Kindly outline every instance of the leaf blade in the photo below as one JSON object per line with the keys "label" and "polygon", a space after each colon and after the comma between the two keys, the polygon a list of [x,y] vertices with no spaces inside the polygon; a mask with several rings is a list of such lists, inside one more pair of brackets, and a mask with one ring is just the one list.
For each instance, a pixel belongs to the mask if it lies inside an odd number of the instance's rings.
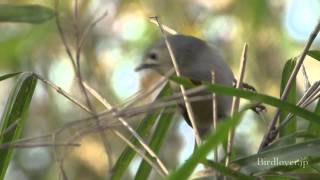
{"label": "leaf blade", "polygon": [[[16,85],[10,95],[7,102],[3,115],[1,119],[0,130],[0,144],[12,142],[20,138],[22,130],[24,126],[24,123],[31,100],[36,86],[37,80],[36,76],[32,73],[22,73],[19,77],[18,81]],[[13,153],[13,149],[7,148],[9,149],[0,149],[0,179],[3,179],[4,177]],[[13,123],[18,123],[19,125],[8,132],[4,133]]]}

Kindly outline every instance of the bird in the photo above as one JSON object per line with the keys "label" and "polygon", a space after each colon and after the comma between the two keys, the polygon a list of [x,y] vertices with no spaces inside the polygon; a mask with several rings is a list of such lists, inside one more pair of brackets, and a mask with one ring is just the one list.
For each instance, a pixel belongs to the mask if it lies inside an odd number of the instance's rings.
{"label": "bird", "polygon": [[[214,72],[215,78],[215,83],[226,86],[233,87],[234,76],[230,68],[224,60],[222,56],[214,45],[208,43],[198,38],[192,36],[180,34],[166,36],[171,47],[182,76],[190,80],[194,85],[199,86],[205,82],[212,82],[212,72]],[[152,44],[146,51],[141,62],[135,69],[136,71],[140,71],[148,69],[156,71],[161,75],[163,75],[174,67],[167,47],[164,38]],[[209,98],[204,100],[191,102],[191,107],[194,114],[195,123],[201,138],[202,139],[212,131],[213,117],[213,104],[212,99]],[[232,98],[231,96],[221,95],[216,95],[217,109],[217,115],[218,121],[229,116],[231,112]],[[192,127],[184,102],[178,104],[181,113],[188,125]],[[175,91],[179,91],[179,89],[175,87]],[[208,91],[201,93],[209,93]]]}

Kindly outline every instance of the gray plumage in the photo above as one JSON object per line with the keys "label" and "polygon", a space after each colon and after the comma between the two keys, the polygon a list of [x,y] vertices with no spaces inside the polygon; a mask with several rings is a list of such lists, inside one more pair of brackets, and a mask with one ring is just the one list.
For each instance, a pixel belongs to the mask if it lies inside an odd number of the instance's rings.
{"label": "gray plumage", "polygon": [[[192,82],[200,83],[204,81],[211,82],[211,73],[213,69],[215,73],[215,82],[227,86],[232,86],[234,78],[233,74],[229,67],[225,62],[222,57],[214,47],[199,39],[191,36],[181,35],[169,35],[168,39],[179,67],[182,76],[189,78]],[[142,63],[136,70],[147,69],[152,69],[157,71],[162,75],[169,71],[172,67],[172,61],[166,46],[164,40],[160,40],[148,49],[146,54]],[[202,137],[206,135],[211,128],[213,115],[212,114],[212,99],[208,99],[202,101],[192,102],[191,105],[194,112],[196,122],[199,132]],[[232,97],[226,96],[217,96],[217,110],[218,119],[224,118],[230,114],[232,99]],[[191,126],[184,104],[179,104],[182,114],[190,126]]]}

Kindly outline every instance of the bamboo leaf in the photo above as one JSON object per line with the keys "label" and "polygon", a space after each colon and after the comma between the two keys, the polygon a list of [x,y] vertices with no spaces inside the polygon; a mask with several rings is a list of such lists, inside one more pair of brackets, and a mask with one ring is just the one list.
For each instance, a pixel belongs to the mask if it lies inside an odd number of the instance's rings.
{"label": "bamboo leaf", "polygon": [[[9,143],[14,141],[20,138],[27,114],[32,97],[36,86],[37,80],[36,76],[32,73],[22,73],[19,77],[18,81],[14,88],[11,92],[6,105],[1,119],[0,130],[0,144]],[[0,179],[4,178],[5,174],[12,156],[13,149],[0,149]]]}

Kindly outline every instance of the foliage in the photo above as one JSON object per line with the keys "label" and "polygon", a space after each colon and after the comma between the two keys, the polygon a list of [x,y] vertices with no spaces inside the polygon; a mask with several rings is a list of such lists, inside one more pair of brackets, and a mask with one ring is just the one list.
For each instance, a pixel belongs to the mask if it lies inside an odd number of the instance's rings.
{"label": "foliage", "polygon": [[[274,89],[280,89],[281,95],[296,64],[295,58],[285,61],[282,69],[277,59],[287,59],[300,44],[295,45],[280,33],[280,15],[270,5],[267,1],[259,1],[249,0],[251,5],[238,1],[231,1],[227,4],[213,10],[217,15],[236,17],[236,24],[232,21],[237,27],[222,41],[219,36],[227,36],[215,32],[210,34],[219,34],[211,38],[206,31],[205,39],[218,41],[220,46],[227,49],[226,58],[231,61],[238,58],[240,44],[245,40],[250,43],[249,59],[255,59],[250,65],[252,71],[247,75],[249,81],[255,82],[263,89],[262,93],[228,87],[204,82],[206,90],[212,93],[237,97],[247,100],[252,103],[233,116],[225,119],[218,127],[216,131],[211,133],[202,145],[194,150],[188,159],[175,169],[169,169],[168,179],[189,179],[193,174],[197,166],[202,164],[211,169],[217,174],[238,179],[290,179],[294,178],[307,179],[320,179],[320,159],[319,155],[320,145],[320,100],[316,104],[314,109],[300,107],[296,104],[300,96],[298,81],[294,81],[287,99],[283,101],[275,95],[269,95],[269,90],[274,94]],[[30,127],[28,119],[37,118],[44,112],[48,124],[52,123],[55,128],[60,119],[67,119],[75,115],[84,116],[78,111],[65,112],[64,102],[57,100],[48,90],[49,102],[42,97],[40,101],[32,98],[37,84],[38,76],[28,70],[43,72],[44,77],[54,77],[51,69],[53,64],[65,58],[59,51],[61,45],[57,37],[62,32],[56,31],[56,26],[50,26],[51,21],[57,14],[50,6],[25,4],[21,5],[0,4],[0,22],[6,30],[2,31],[0,50],[0,71],[17,72],[0,75],[0,82],[14,82],[13,88],[1,98],[7,99],[0,122],[0,179],[4,179],[11,161],[15,161],[10,143],[19,143],[24,137],[24,129]],[[158,29],[151,26],[143,33],[147,36],[141,37],[143,43],[139,43],[125,36],[115,36],[105,41],[103,31],[109,36],[115,30],[123,28],[131,33],[137,32],[123,25],[122,19],[136,16],[135,12],[136,2],[121,1],[117,5],[118,12],[110,12],[114,21],[119,20],[113,24],[108,21],[97,32],[92,29],[100,20],[86,12],[92,9],[89,1],[82,2],[77,6],[71,5],[67,2],[60,1],[62,5],[60,15],[67,22],[61,21],[62,29],[66,36],[65,42],[73,45],[64,48],[79,51],[76,57],[79,61],[77,65],[83,73],[84,81],[95,82],[100,92],[106,92],[107,99],[112,99],[116,103],[120,101],[111,87],[109,78],[114,66],[109,64],[113,59],[108,56],[116,54],[119,59],[134,59],[132,55],[136,53],[141,54]],[[281,128],[277,139],[261,152],[246,155],[236,152],[232,159],[231,166],[225,167],[223,162],[214,162],[208,159],[208,155],[213,149],[226,142],[228,129],[238,127],[249,107],[257,103],[280,109],[279,123],[284,121],[290,112],[294,116],[285,126]],[[160,154],[161,149],[171,147],[164,147],[164,143],[168,138],[168,134],[175,118],[175,102],[152,111],[148,111],[135,130],[156,154]],[[177,0],[158,2],[154,8],[168,25],[174,24],[175,30],[193,35],[200,35],[204,31],[193,27],[200,26],[204,29],[218,21],[218,17],[212,17],[211,10],[206,18],[189,14],[176,14],[184,9],[199,8],[198,6]],[[117,160],[112,169],[110,179],[124,179],[137,153],[128,145],[122,150],[116,149]],[[147,161],[141,160],[136,171],[131,175],[136,179],[150,179],[158,176],[151,173],[154,169]],[[169,101],[174,95],[168,83],[155,98],[154,104],[150,103],[150,107]],[[187,78],[172,76],[169,79],[170,83],[184,86],[188,89],[195,87]],[[120,44],[122,50],[114,49],[107,53],[109,63],[102,63],[100,56],[97,52],[105,46],[109,48],[114,46]],[[89,169],[90,173],[96,173],[85,163],[81,163],[78,158],[75,162],[85,167],[77,171],[75,178],[87,178],[81,174],[88,173],[82,169]],[[313,63],[319,64],[320,58],[320,50],[308,50],[308,56],[314,59]],[[55,169],[56,173],[62,173],[65,179],[69,175],[64,171],[62,161],[57,160],[60,170]],[[292,162],[292,165],[280,164],[260,165],[263,161]],[[34,106],[40,112],[29,115],[31,100],[38,102]],[[130,141],[136,148],[145,150],[132,135]],[[63,89],[57,86],[56,91],[71,99]],[[144,155],[157,165],[157,161],[146,151]],[[167,2],[178,9],[168,12]],[[103,120],[112,128],[116,129],[120,126],[108,122]],[[112,148],[120,140],[112,139],[110,144]],[[72,94],[77,94],[76,88],[70,90]],[[69,124],[78,129],[75,122]],[[130,107],[128,111],[142,106]],[[100,11],[91,11],[94,16]],[[0,83],[0,90],[6,85]],[[56,154],[58,148],[52,147]],[[68,70],[64,69],[63,77]],[[227,42],[229,38],[233,38],[231,42]],[[73,17],[68,20],[65,16]],[[144,27],[143,23],[137,28]],[[278,76],[282,70],[282,77]],[[12,80],[17,76],[17,81]],[[51,104],[45,107],[45,103]],[[56,110],[59,106],[62,110]],[[305,122],[305,126],[299,125]],[[197,21],[202,18],[202,22]],[[130,50],[135,48],[139,50]]]}

